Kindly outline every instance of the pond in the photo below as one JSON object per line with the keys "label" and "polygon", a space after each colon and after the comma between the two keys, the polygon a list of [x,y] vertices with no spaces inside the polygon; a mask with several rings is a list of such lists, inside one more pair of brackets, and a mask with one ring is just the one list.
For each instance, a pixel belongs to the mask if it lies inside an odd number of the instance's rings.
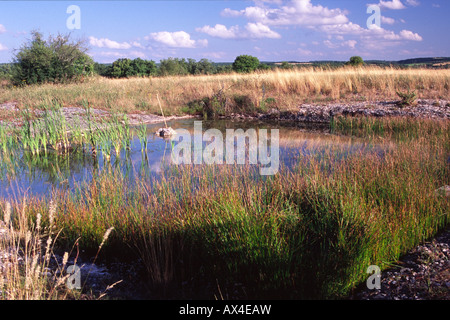
{"label": "pond", "polygon": [[51,152],[37,156],[21,150],[6,152],[0,151],[0,198],[19,198],[25,195],[44,196],[56,189],[72,189],[78,187],[81,182],[89,181],[95,176],[107,170],[120,171],[131,182],[138,178],[157,177],[175,165],[220,164],[248,165],[259,166],[261,174],[269,175],[278,173],[280,166],[293,170],[310,157],[333,157],[338,159],[355,152],[381,152],[382,148],[360,139],[330,134],[328,127],[301,127],[293,125],[266,122],[221,120],[201,121],[194,119],[171,120],[168,125],[177,131],[177,135],[167,138],[160,137],[154,134],[165,123],[147,124],[147,144],[144,148],[138,136],[133,134],[128,150],[122,150],[118,157],[113,153],[108,161],[100,150],[95,157],[91,153],[79,151],[61,155]]}

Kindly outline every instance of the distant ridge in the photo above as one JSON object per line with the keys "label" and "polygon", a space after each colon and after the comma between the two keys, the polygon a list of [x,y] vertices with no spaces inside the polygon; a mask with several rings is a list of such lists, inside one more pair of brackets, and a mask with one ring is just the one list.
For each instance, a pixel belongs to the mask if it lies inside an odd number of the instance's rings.
{"label": "distant ridge", "polygon": [[[403,66],[410,66],[437,67],[450,67],[450,57],[425,57],[423,58],[414,58],[402,60],[395,61],[385,60],[365,60],[365,63],[371,65],[382,65],[386,66],[390,65]],[[318,65],[343,65],[348,61],[328,60],[316,60],[314,61],[303,62],[295,61],[285,61],[291,64],[295,64],[299,65],[303,64]],[[282,62],[275,62],[263,61],[261,62],[270,65],[278,65]]]}

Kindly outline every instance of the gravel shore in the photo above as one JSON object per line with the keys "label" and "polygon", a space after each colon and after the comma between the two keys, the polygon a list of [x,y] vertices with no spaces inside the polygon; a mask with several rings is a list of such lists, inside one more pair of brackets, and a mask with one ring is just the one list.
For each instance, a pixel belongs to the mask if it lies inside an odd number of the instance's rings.
{"label": "gravel shore", "polygon": [[330,122],[332,117],[341,116],[357,116],[380,117],[391,117],[398,116],[434,119],[450,119],[450,103],[446,100],[418,100],[415,106],[398,107],[398,101],[385,101],[365,102],[343,103],[309,104],[302,104],[296,110],[290,111],[281,111],[277,109],[271,109],[266,113],[255,116],[248,116],[236,114],[232,114],[229,118],[254,118],[262,120],[285,120],[294,121],[300,123],[309,123],[326,124]]}
{"label": "gravel shore", "polygon": [[450,300],[450,227],[433,239],[418,246],[406,254],[396,263],[394,267],[384,270],[381,274],[381,288],[371,290],[364,284],[349,298],[353,300]]}

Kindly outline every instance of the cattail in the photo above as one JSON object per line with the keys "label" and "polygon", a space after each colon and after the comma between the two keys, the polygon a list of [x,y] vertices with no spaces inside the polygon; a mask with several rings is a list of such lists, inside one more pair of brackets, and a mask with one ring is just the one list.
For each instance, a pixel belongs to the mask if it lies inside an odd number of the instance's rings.
{"label": "cattail", "polygon": [[36,254],[33,258],[31,265],[31,266],[27,271],[27,273],[25,281],[25,287],[28,291],[33,280],[33,276],[35,276],[36,268],[38,260],[38,256]]}
{"label": "cattail", "polygon": [[56,206],[53,200],[53,198],[50,202],[49,213],[49,227],[51,230],[53,223],[53,222],[56,212]]}
{"label": "cattail", "polygon": [[41,214],[39,213],[37,214],[36,223],[36,229],[39,234],[41,222]]}
{"label": "cattail", "polygon": [[31,231],[28,230],[25,235],[25,243],[27,244],[31,242],[32,238],[32,236]]}
{"label": "cattail", "polygon": [[115,227],[110,227],[105,233],[103,237],[102,243],[100,244],[99,249],[100,250],[108,238],[111,232],[114,228]]}
{"label": "cattail", "polygon": [[63,259],[62,261],[63,269],[64,267],[67,263],[68,259],[68,252],[65,252],[63,256]]}
{"label": "cattail", "polygon": [[52,239],[50,235],[47,240],[47,244],[45,254],[45,259],[47,263],[49,262],[50,258],[50,246],[52,242]]}
{"label": "cattail", "polygon": [[6,202],[6,206],[4,214],[4,224],[5,222],[6,226],[8,226],[11,218],[11,206],[10,202]]}

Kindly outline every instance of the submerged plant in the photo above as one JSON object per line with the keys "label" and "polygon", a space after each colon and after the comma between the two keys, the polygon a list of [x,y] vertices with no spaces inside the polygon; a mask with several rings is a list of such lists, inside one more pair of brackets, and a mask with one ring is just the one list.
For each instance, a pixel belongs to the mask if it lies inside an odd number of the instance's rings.
{"label": "submerged plant", "polygon": [[147,126],[144,124],[137,126],[137,134],[141,143],[141,150],[147,150]]}

